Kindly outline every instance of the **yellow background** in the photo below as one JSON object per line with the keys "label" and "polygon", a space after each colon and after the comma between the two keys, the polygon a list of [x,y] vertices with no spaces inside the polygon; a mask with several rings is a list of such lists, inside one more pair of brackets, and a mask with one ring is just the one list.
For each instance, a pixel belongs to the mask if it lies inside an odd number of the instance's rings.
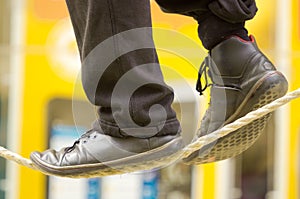
{"label": "yellow background", "polygon": [[[26,30],[26,44],[24,94],[22,97],[23,104],[22,117],[22,130],[21,154],[25,156],[29,156],[30,152],[36,150],[44,150],[47,146],[47,141],[46,108],[49,101],[53,98],[72,98],[76,76],[71,77],[67,75],[65,78],[55,70],[53,68],[48,49],[51,48],[51,41],[50,36],[53,32],[54,27],[68,16],[67,10],[64,1],[60,0],[27,0],[26,9],[26,16],[24,19]],[[275,14],[276,6],[272,0],[258,0],[257,2],[259,9],[257,16],[247,24],[250,34],[254,34],[257,40],[259,45],[268,56],[273,60],[273,55],[275,31]],[[170,29],[177,31],[186,35],[200,45],[202,45],[197,36],[197,23],[190,18],[183,16],[162,13],[157,5],[152,2],[153,23],[154,27]],[[293,119],[291,122],[291,137],[290,154],[289,187],[289,196],[286,198],[295,199],[297,195],[297,163],[296,163],[299,126],[300,117],[296,110],[300,110],[299,103],[294,102],[291,106],[291,116]],[[45,176],[25,168],[21,168],[20,177],[20,198],[29,199],[40,199],[45,197],[46,181]],[[201,63],[201,59],[192,61],[192,65],[184,60],[163,51],[159,51],[160,62],[164,65],[171,66],[185,77],[195,79],[197,76],[196,65]],[[197,192],[198,198],[210,199],[215,198],[214,188],[216,183],[215,180],[215,172],[216,168],[214,164],[207,164],[209,165],[199,166],[199,174],[198,179],[201,192]],[[300,50],[298,5],[298,1],[294,0],[293,11],[293,19],[295,20],[293,28],[293,49],[297,54]],[[293,74],[300,74],[299,67],[294,67],[300,64],[300,55],[294,55],[292,73]],[[292,90],[300,86],[300,80],[294,75],[291,80]],[[75,43],[70,46],[70,51],[76,49]],[[167,73],[165,78],[172,78]],[[84,98],[83,94],[77,97]]]}

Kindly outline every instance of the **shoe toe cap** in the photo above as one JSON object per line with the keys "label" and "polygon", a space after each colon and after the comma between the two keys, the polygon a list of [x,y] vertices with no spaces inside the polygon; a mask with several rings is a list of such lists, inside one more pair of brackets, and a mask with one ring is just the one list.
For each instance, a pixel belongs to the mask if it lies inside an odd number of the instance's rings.
{"label": "shoe toe cap", "polygon": [[36,152],[31,153],[30,157],[33,162],[45,163],[48,164],[56,166],[59,166],[61,161],[60,153],[52,149],[50,149],[43,152],[39,152],[35,151]]}

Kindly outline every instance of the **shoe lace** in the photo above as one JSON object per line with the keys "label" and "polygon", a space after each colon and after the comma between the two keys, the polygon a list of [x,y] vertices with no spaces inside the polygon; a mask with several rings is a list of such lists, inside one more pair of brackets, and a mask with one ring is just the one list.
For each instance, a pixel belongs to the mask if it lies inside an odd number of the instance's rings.
{"label": "shoe lace", "polygon": [[82,134],[80,138],[75,141],[71,147],[69,147],[65,148],[65,152],[67,153],[71,152],[75,149],[76,145],[80,143],[82,139],[88,138],[89,139],[91,134],[95,132],[93,131],[95,130],[91,129],[89,130],[83,134]]}
{"label": "shoe lace", "polygon": [[[208,80],[209,72],[209,57],[207,56],[201,64],[200,68],[198,72],[198,77],[196,85],[196,90],[201,94],[199,95],[203,95],[203,92],[210,86],[212,85],[210,84],[209,84]],[[201,79],[204,74],[205,83],[204,85],[202,84]]]}

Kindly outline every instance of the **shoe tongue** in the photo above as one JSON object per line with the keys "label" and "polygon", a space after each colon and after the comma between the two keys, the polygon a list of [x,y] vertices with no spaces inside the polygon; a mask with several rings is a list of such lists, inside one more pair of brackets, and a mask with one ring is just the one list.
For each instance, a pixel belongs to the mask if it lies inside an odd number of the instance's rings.
{"label": "shoe tongue", "polygon": [[211,117],[216,119],[213,119],[217,121],[221,121],[224,123],[229,117],[233,115],[240,103],[241,94],[239,90],[234,88],[228,87],[223,87],[213,86],[211,90],[211,105],[210,110],[211,108]]}
{"label": "shoe tongue", "polygon": [[92,124],[92,129],[96,131],[101,134],[105,134],[104,133],[100,125],[100,121],[99,120],[95,120]]}
{"label": "shoe tongue", "polygon": [[222,86],[224,85],[223,74],[222,76],[222,71],[220,71],[218,67],[215,63],[211,58],[210,56],[208,64],[209,66],[208,75],[212,81],[213,83],[213,84],[217,85]]}

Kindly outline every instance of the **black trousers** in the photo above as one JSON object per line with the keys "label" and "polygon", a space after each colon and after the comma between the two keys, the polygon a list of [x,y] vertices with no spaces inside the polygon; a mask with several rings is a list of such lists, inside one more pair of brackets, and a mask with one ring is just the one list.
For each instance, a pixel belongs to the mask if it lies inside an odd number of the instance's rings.
{"label": "black trousers", "polygon": [[[174,96],[172,89],[165,84],[161,72],[157,55],[152,37],[150,7],[149,0],[67,0],[68,7],[76,38],[82,62],[82,83],[87,96],[91,103],[98,107],[99,119],[95,124],[95,128],[101,128],[105,134],[118,137],[134,136],[143,138],[148,137],[175,134],[180,133],[180,124],[171,106]],[[234,33],[239,34],[240,31],[244,31],[244,22],[254,16],[257,11],[254,0],[156,0],[164,12],[184,14],[195,18],[199,23],[199,36],[205,47],[209,48],[219,42],[225,37]]]}

